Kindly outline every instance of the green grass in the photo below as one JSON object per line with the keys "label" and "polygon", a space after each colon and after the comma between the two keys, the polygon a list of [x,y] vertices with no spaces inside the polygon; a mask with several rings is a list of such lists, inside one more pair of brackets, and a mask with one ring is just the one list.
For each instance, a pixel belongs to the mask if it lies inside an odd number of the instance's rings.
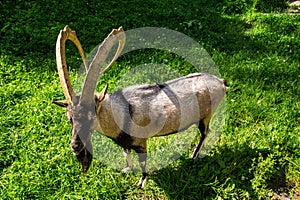
{"label": "green grass", "polygon": [[[284,7],[280,1],[276,1],[276,8],[266,6],[260,1],[237,1],[236,5],[233,1],[161,1],[152,0],[127,3],[115,1],[65,1],[61,3],[54,1],[13,1],[4,1],[0,3],[0,54],[0,199],[183,199],[271,199],[275,192],[282,191],[295,198],[300,192],[300,103],[299,99],[300,93],[299,73],[300,65],[300,15],[291,15],[280,12]],[[193,161],[189,160],[187,152],[172,164],[151,174],[144,190],[137,189],[134,185],[139,179],[140,174],[123,174],[119,171],[110,168],[95,158],[87,175],[81,174],[79,165],[70,149],[71,128],[64,115],[64,110],[55,106],[51,102],[58,99],[64,99],[56,71],[55,54],[55,43],[58,32],[67,24],[75,30],[86,52],[90,52],[112,29],[122,25],[125,30],[148,26],[169,28],[183,33],[199,42],[208,52],[218,67],[221,75],[228,80],[229,86],[226,99],[227,109],[224,129],[215,147],[206,157]],[[101,80],[100,87],[107,81],[110,85],[110,92],[115,89],[121,73],[136,65],[149,62],[143,56],[129,55],[120,58],[117,63]],[[180,59],[164,52],[148,51],[157,63],[163,63],[185,74],[191,71],[189,66]],[[71,77],[75,78],[80,65],[80,58],[74,46],[67,43],[68,64],[72,70]]]}

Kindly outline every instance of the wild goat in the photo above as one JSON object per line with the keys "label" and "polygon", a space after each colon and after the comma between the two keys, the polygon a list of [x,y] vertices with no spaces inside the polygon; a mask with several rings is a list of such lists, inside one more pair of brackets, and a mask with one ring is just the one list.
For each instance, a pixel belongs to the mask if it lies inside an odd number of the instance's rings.
{"label": "wild goat", "polygon": [[[126,154],[127,166],[121,171],[126,171],[132,169],[131,155],[130,153],[132,149],[138,154],[140,166],[142,170],[142,176],[137,185],[143,187],[147,176],[146,168],[147,146],[147,139],[151,137],[164,136],[178,132],[183,130],[196,123],[201,133],[201,138],[193,153],[192,158],[196,158],[203,142],[208,131],[210,119],[223,98],[226,90],[225,81],[208,74],[196,73],[160,84],[149,84],[133,86],[119,90],[113,93],[107,94],[107,86],[99,93],[94,93],[98,77],[108,69],[120,55],[125,43],[125,33],[121,27],[112,31],[99,47],[97,53],[88,67],[80,42],[77,38],[76,33],[67,26],[60,33],[57,39],[56,48],[56,57],[59,76],[61,84],[66,100],[52,102],[60,106],[66,107],[66,116],[70,120],[72,127],[72,133],[71,146],[72,150],[76,155],[77,159],[82,165],[82,171],[85,172],[89,169],[92,159],[92,153],[91,134],[95,130],[110,138],[123,148]],[[87,72],[82,91],[80,95],[76,95],[73,90],[69,78],[65,56],[65,42],[68,39],[75,43],[81,55]],[[119,40],[119,46],[115,56],[107,67],[100,74],[100,71],[108,54],[113,46]]]}

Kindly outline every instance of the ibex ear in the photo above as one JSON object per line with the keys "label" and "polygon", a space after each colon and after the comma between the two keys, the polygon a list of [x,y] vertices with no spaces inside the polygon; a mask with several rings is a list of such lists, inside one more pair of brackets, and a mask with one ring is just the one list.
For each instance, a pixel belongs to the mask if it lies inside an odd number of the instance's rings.
{"label": "ibex ear", "polygon": [[103,88],[101,92],[96,94],[96,98],[98,102],[101,102],[104,98],[106,94],[108,86],[108,84],[106,84],[104,88]]}
{"label": "ibex ear", "polygon": [[57,101],[55,101],[51,102],[61,107],[67,107],[69,103],[67,100],[61,100]]}

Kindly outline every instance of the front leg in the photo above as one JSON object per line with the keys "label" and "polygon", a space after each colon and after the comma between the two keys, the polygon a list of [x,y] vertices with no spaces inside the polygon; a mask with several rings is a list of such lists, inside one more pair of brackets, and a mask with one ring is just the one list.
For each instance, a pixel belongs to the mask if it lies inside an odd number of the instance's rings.
{"label": "front leg", "polygon": [[132,170],[133,169],[133,165],[132,158],[131,149],[124,149],[124,155],[126,159],[126,166],[122,169],[122,173],[123,171],[124,173]]}
{"label": "front leg", "polygon": [[138,187],[143,188],[145,184],[147,175],[146,168],[147,151],[146,146],[146,140],[144,140],[139,146],[135,146],[133,149],[135,150],[138,155],[139,160],[139,164],[141,168],[142,172],[142,176],[139,181],[137,185]]}
{"label": "front leg", "polygon": [[139,187],[144,188],[144,187],[146,180],[147,175],[146,168],[146,163],[147,153],[138,153],[139,160],[139,164],[142,170],[142,176],[139,181],[137,185]]}

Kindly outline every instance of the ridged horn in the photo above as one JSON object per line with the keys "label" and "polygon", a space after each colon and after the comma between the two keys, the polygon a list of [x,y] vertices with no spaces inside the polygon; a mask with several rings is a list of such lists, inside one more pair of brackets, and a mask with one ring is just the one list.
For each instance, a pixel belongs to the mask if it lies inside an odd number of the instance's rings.
{"label": "ridged horn", "polygon": [[68,25],[66,26],[65,26],[63,30],[61,30],[58,36],[56,44],[56,56],[57,68],[61,85],[66,99],[68,103],[74,103],[75,95],[74,91],[72,87],[68,73],[67,65],[66,62],[65,47],[65,43],[68,39],[72,41],[76,46],[79,51],[80,54],[84,64],[86,71],[88,71],[88,67],[89,67],[85,57],[84,52],[80,43],[76,35],[76,32],[70,29]]}
{"label": "ridged horn", "polygon": [[[92,62],[89,67],[89,69],[87,73],[79,102],[80,104],[91,105],[95,102],[94,99],[94,93],[98,79],[98,77],[110,68],[111,66],[119,56],[121,53],[124,47],[125,43],[125,35],[124,31],[122,27],[118,28],[120,29],[113,29],[111,33],[109,34],[98,48],[97,52]],[[119,41],[119,45],[116,53],[112,60],[105,69],[100,72],[101,69],[109,53],[114,45],[117,41],[118,39]]]}

